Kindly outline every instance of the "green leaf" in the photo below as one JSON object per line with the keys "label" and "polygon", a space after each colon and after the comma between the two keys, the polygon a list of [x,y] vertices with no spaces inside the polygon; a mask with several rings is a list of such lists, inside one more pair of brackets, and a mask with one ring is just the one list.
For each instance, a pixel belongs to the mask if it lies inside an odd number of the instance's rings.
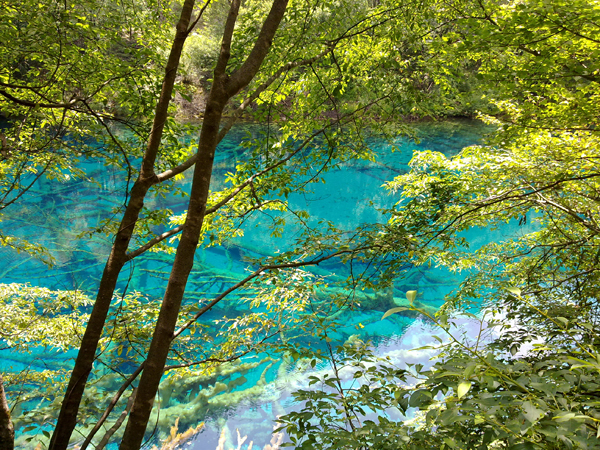
{"label": "green leaf", "polygon": [[182,98],[189,102],[192,102],[193,99],[191,95],[183,92],[179,92]]}
{"label": "green leaf", "polygon": [[528,421],[532,423],[536,422],[545,415],[545,410],[539,409],[535,406],[530,401],[526,401],[522,403],[523,414]]}
{"label": "green leaf", "polygon": [[463,381],[458,385],[457,390],[457,398],[461,398],[468,393],[471,388],[471,382],[467,381]]}
{"label": "green leaf", "polygon": [[451,449],[457,448],[457,444],[451,439],[447,437],[444,437],[443,439],[444,443],[450,447]]}
{"label": "green leaf", "polygon": [[389,310],[385,312],[381,319],[382,320],[398,312],[410,310],[410,308],[406,307],[398,307],[390,309]]}
{"label": "green leaf", "polygon": [[464,377],[467,379],[471,377],[471,376],[474,372],[477,366],[478,365],[474,362],[468,363],[463,373]]}
{"label": "green leaf", "polygon": [[409,406],[418,408],[430,402],[432,398],[432,393],[428,390],[423,389],[419,389],[412,394],[409,401]]}

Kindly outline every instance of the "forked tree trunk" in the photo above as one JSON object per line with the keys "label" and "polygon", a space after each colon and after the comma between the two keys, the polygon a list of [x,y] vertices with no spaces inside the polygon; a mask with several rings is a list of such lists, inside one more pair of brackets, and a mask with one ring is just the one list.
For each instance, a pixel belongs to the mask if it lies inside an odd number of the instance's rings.
{"label": "forked tree trunk", "polygon": [[11,419],[10,412],[4,389],[2,376],[0,373],[0,450],[14,450],[14,428]]}
{"label": "forked tree trunk", "polygon": [[231,39],[241,0],[233,0],[225,27],[220,55],[215,69],[214,80],[208,99],[198,147],[198,158],[195,165],[187,216],[164,297],[134,404],[120,446],[120,450],[138,450],[141,446],[154,401],[164,369],[189,275],[192,268],[206,209],[213,164],[223,110],[231,97],[248,85],[255,76],[269,49],[273,38],[285,13],[288,0],[275,0],[252,50],[243,65],[229,77],[226,72],[227,64],[229,59]]}
{"label": "forked tree trunk", "polygon": [[79,408],[89,374],[92,370],[98,344],[105,324],[120,272],[127,260],[127,252],[135,224],[143,207],[145,197],[150,187],[157,182],[154,166],[160,144],[179,63],[184,43],[189,33],[188,29],[196,0],[185,0],[181,13],[165,72],[161,93],[157,106],[150,138],[144,156],[139,176],[131,191],[129,201],[127,206],[101,279],[97,295],[80,347],[63,401],[55,429],[49,445],[49,450],[65,450],[75,427]]}

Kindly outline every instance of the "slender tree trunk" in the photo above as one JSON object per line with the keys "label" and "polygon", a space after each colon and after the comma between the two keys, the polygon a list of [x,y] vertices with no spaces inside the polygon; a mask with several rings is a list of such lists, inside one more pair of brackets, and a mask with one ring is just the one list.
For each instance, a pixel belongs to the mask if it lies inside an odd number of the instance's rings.
{"label": "slender tree trunk", "polygon": [[183,46],[189,32],[188,28],[194,7],[195,0],[186,0],[184,4],[178,24],[176,33],[167,64],[161,94],[157,106],[152,130],[142,163],[139,176],[132,189],[127,206],[101,279],[97,295],[82,341],[61,408],[56,426],[49,445],[49,450],[66,450],[77,421],[77,415],[88,377],[92,369],[98,344],[110,307],[120,272],[127,260],[127,252],[134,228],[144,204],[144,200],[149,188],[157,182],[154,166],[161,140],[165,122],[168,115],[168,108],[171,97]]}
{"label": "slender tree trunk", "polygon": [[[198,243],[208,196],[208,187],[210,182],[215,149],[203,148],[196,163],[187,217],[175,258],[168,284],[146,362],[138,388],[138,393],[126,427],[120,448],[137,450],[141,445],[156,393],[163,373],[166,360],[188,277],[193,265],[195,251]],[[216,131],[210,137],[212,141],[217,135],[222,110],[212,111],[205,111],[204,123],[212,122],[217,124]]]}
{"label": "slender tree trunk", "polygon": [[10,412],[5,394],[2,375],[0,373],[0,450],[14,450],[14,428],[11,419]]}
{"label": "slender tree trunk", "polygon": [[120,450],[138,450],[141,446],[154,401],[165,366],[189,275],[193,266],[195,253],[205,215],[214,158],[217,145],[222,114],[225,107],[230,98],[251,82],[267,54],[276,31],[285,13],[288,0],[275,0],[252,50],[243,65],[230,76],[225,73],[230,54],[231,39],[241,0],[233,0],[225,27],[220,55],[215,69],[214,80],[208,99],[198,147],[198,158],[195,165],[187,216],[162,304],[136,397],[120,446]]}

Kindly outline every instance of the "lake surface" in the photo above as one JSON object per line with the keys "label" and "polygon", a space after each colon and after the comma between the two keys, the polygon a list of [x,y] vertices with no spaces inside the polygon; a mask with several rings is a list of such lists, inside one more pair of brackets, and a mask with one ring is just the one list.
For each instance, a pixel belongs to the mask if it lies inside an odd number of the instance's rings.
{"label": "lake surface", "polygon": [[[123,173],[88,162],[82,166],[96,182],[77,180],[61,183],[43,179],[14,207],[2,222],[3,229],[47,246],[56,258],[56,264],[52,269],[30,257],[7,249],[0,249],[0,283],[23,283],[59,290],[80,289],[93,296],[110,248],[110,240],[99,234],[86,234],[111,214],[111,209],[123,204],[125,189]],[[187,448],[210,450],[217,448],[220,435],[226,440],[225,448],[238,447],[237,428],[241,437],[249,436],[241,448],[247,448],[251,440],[255,449],[277,449],[277,438],[271,436],[273,418],[295,407],[290,400],[291,391],[306,385],[307,367],[276,355],[255,355],[230,365],[220,373],[208,378],[188,379],[185,388],[179,387],[164,400],[162,419],[157,419],[160,434],[166,434],[175,417],[181,417],[181,431],[199,421],[206,421],[206,426]],[[351,230],[364,223],[380,222],[386,219],[375,208],[392,206],[396,200],[381,185],[407,170],[413,151],[427,149],[453,154],[465,146],[477,143],[484,131],[483,126],[475,122],[458,121],[419,125],[420,145],[406,138],[398,138],[399,151],[391,152],[388,145],[373,143],[378,156],[377,162],[348,162],[324,175],[326,183],[312,194],[289,195],[290,207],[310,211],[312,224],[326,219],[342,229]],[[295,230],[286,231],[281,238],[269,237],[258,215],[244,225],[244,237],[236,238],[225,247],[217,246],[199,250],[186,294],[188,301],[217,292],[247,274],[244,256],[266,256],[285,248],[294,237]],[[428,344],[430,338],[427,326],[408,317],[396,316],[381,321],[382,311],[363,310],[348,316],[334,338],[341,343],[357,333],[378,343],[378,352],[392,357],[397,364],[429,360],[429,352],[411,353],[409,349]],[[161,299],[169,272],[172,255],[147,253],[123,271],[121,289],[141,292],[150,299]],[[437,268],[407,270],[393,290],[392,296],[403,297],[407,288],[419,290],[420,301],[433,308],[441,306],[443,299],[460,281],[456,276]],[[32,355],[0,351],[0,371],[41,370],[47,367],[69,367],[74,352],[59,354],[42,349]],[[240,139],[243,133],[234,131],[219,147],[215,170],[214,186],[222,184],[226,173],[234,169],[240,150]],[[188,200],[174,197],[149,202],[181,213]],[[320,274],[341,275],[345,269],[339,263],[320,267]],[[472,235],[473,240],[487,241],[502,238],[479,232]],[[222,313],[218,309],[206,320],[213,320]],[[207,276],[211,280],[222,280],[206,288]],[[326,371],[328,367],[322,366],[315,371]]]}

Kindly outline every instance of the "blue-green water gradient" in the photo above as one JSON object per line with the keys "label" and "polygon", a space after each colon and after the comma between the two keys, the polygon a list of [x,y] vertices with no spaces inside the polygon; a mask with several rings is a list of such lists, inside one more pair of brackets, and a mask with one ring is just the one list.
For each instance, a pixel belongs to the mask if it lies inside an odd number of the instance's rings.
{"label": "blue-green water gradient", "polygon": [[[33,240],[48,247],[56,259],[56,265],[50,268],[33,258],[6,248],[0,249],[0,283],[24,283],[59,290],[80,289],[94,296],[111,245],[110,238],[93,231],[125,201],[126,177],[123,171],[89,162],[81,165],[94,181],[76,180],[61,182],[41,179],[27,195],[6,215],[1,224],[6,233]],[[351,230],[362,224],[385,221],[377,207],[390,207],[397,200],[381,186],[406,171],[414,150],[435,150],[450,155],[464,147],[478,142],[485,129],[480,123],[467,121],[425,124],[418,127],[420,144],[404,137],[397,140],[399,151],[391,152],[388,144],[374,143],[377,162],[349,162],[323,175],[326,182],[311,194],[290,194],[289,201],[292,209],[306,209],[311,215],[311,224],[326,219],[342,229]],[[290,391],[302,383],[288,374],[302,374],[293,366],[282,369],[282,361],[270,365],[267,360],[253,369],[220,377],[219,381],[226,384],[237,380],[236,390],[249,389],[262,378],[268,382],[262,399],[239,396],[240,405],[230,405],[204,417],[197,417],[198,421],[208,420],[206,430],[193,442],[193,449],[211,450],[217,447],[220,434],[224,429],[232,446],[237,447],[235,428],[250,436],[243,448],[252,440],[254,450],[265,447],[271,440],[272,419],[290,406],[288,398]],[[185,297],[191,301],[211,291],[217,292],[232,279],[241,278],[246,268],[244,256],[267,256],[278,250],[285,250],[294,236],[294,230],[284,233],[283,238],[274,238],[264,231],[260,214],[244,225],[244,236],[233,240],[228,245],[199,249]],[[173,255],[147,253],[124,269],[119,285],[121,290],[139,291],[151,299],[162,299]],[[402,297],[407,287],[420,291],[420,301],[435,308],[442,304],[444,296],[457,286],[459,279],[440,268],[410,270],[404,281],[396,286],[392,295]],[[413,321],[409,318],[380,321],[382,312],[365,310],[348,317],[338,336],[342,342],[359,329],[362,337],[382,342],[393,342]],[[0,350],[0,371],[41,370],[47,367],[69,367],[75,352],[61,354],[40,349],[32,354],[19,354]],[[239,140],[244,133],[234,132],[219,146],[215,168],[213,186],[222,185],[226,173],[233,171],[240,154]],[[169,197],[151,200],[147,207],[168,207],[177,213],[184,211],[187,199]],[[217,278],[222,275],[225,281],[206,287],[206,272]],[[326,264],[319,270],[332,272],[345,270],[338,264]],[[488,241],[491,237],[481,231],[473,238]]]}

